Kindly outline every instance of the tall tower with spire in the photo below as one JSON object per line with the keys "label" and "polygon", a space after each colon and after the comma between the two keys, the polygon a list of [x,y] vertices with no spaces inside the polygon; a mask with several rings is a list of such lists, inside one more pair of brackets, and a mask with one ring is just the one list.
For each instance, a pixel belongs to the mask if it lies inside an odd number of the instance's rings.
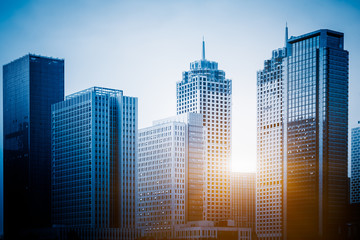
{"label": "tall tower with spire", "polygon": [[218,63],[213,61],[209,61],[205,59],[205,42],[203,39],[202,46],[202,59],[190,63],[190,70],[183,72],[181,81],[177,82],[177,114],[181,114],[189,112],[193,112],[202,114],[203,120],[203,125],[206,130],[206,164],[204,197],[200,201],[204,201],[204,207],[203,220],[213,221],[216,223],[230,219],[230,182],[231,150],[231,127],[232,81],[225,78],[225,72],[218,69]]}

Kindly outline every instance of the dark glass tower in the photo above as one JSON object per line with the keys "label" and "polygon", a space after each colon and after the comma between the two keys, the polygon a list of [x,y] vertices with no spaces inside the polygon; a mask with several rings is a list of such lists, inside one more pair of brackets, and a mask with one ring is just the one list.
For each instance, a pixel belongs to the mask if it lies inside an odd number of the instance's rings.
{"label": "dark glass tower", "polygon": [[64,60],[38,56],[30,54],[3,66],[3,119],[4,177],[4,239],[21,239],[25,230],[49,227],[50,223],[51,153],[51,104],[62,101],[64,97]]}
{"label": "dark glass tower", "polygon": [[285,205],[287,213],[285,217],[287,239],[338,239],[338,235],[345,218],[347,198],[347,163],[348,131],[348,53],[344,48],[344,37],[343,33],[327,30],[320,30],[297,37],[291,37],[287,42],[287,56],[284,62],[285,67],[284,116],[284,161],[287,167],[284,178],[286,184]]}

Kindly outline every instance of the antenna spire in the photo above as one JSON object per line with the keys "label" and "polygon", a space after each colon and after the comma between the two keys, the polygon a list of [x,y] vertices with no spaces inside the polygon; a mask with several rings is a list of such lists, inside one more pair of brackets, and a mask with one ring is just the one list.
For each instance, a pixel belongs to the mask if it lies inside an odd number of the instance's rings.
{"label": "antenna spire", "polygon": [[288,28],[287,23],[286,21],[285,35],[285,48],[287,43],[288,37]]}
{"label": "antenna spire", "polygon": [[203,35],[202,49],[202,60],[205,60],[205,44],[204,37]]}

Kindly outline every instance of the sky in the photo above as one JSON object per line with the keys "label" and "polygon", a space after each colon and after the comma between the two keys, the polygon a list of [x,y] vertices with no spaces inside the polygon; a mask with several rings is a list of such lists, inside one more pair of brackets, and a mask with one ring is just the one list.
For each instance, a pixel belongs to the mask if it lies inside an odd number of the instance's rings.
{"label": "sky", "polygon": [[[56,1],[44,0],[21,1],[11,0],[0,0],[0,66],[29,53],[65,59],[65,95],[94,86],[122,89],[125,95],[139,97],[139,127],[143,128],[151,125],[154,120],[176,115],[176,82],[181,80],[183,71],[189,70],[189,63],[201,58],[202,36],[206,39],[206,59],[219,62],[219,68],[226,72],[226,77],[233,80],[232,163],[234,171],[256,171],[256,72],[263,67],[264,60],[270,58],[272,50],[283,47],[284,43],[284,32],[286,21],[289,28],[289,36],[298,36],[318,29],[327,28],[345,33],[345,48],[350,54],[350,94],[349,127],[355,127],[360,119],[359,103],[360,99],[360,1],[326,0],[282,1],[232,0],[203,0],[161,1],[69,0]],[[0,106],[0,154],[2,151],[2,85],[1,81]],[[0,182],[0,204],[2,207],[2,176]],[[2,231],[2,219],[0,215],[0,234]],[[1,162],[0,169],[1,176],[3,171]]]}

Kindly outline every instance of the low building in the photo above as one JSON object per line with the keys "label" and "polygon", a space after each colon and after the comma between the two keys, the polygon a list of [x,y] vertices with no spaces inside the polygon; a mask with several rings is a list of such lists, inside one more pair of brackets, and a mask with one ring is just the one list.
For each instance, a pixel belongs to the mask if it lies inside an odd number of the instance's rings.
{"label": "low building", "polygon": [[174,239],[189,240],[193,240],[197,239],[201,240],[206,239],[229,240],[251,240],[251,228],[239,228],[232,226],[216,227],[212,221],[197,221],[193,222],[188,222],[187,224],[176,226],[174,232]]}

